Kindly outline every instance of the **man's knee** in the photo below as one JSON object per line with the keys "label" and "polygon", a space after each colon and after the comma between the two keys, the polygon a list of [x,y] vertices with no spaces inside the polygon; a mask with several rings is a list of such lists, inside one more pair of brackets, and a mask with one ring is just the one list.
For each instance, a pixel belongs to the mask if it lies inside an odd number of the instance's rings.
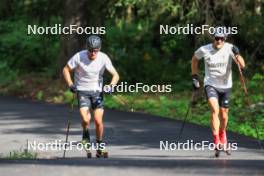
{"label": "man's knee", "polygon": [[88,120],[83,120],[82,123],[83,128],[84,127],[88,127],[90,125],[90,121]]}
{"label": "man's knee", "polygon": [[82,126],[85,127],[90,125],[91,116],[90,112],[88,108],[82,108],[81,107],[80,112],[82,119]]}
{"label": "man's knee", "polygon": [[94,121],[96,126],[102,126],[103,125],[103,121],[100,119],[95,119]]}
{"label": "man's knee", "polygon": [[221,112],[220,115],[221,113],[221,118],[225,120],[226,119],[228,119],[228,109],[226,108],[221,108]]}
{"label": "man's knee", "polygon": [[208,102],[210,106],[211,110],[211,114],[214,116],[218,116],[219,114],[219,108],[218,99],[216,97],[212,97],[208,99]]}
{"label": "man's knee", "polygon": [[95,117],[94,122],[97,127],[99,126],[102,126],[103,125],[103,121],[102,118],[96,118]]}
{"label": "man's knee", "polygon": [[218,116],[219,114],[219,108],[217,107],[211,107],[211,114],[214,116]]}

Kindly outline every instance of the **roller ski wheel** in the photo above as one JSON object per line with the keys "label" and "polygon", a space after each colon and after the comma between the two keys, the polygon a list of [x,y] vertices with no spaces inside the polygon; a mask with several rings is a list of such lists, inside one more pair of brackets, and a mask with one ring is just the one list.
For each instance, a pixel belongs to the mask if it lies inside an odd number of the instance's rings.
{"label": "roller ski wheel", "polygon": [[[105,144],[102,140],[98,140],[96,141],[98,149],[96,151],[96,157],[99,158],[108,158],[108,153],[105,148]],[[101,146],[101,144],[104,144],[104,146]]]}
{"label": "roller ski wheel", "polygon": [[231,152],[229,148],[223,145],[221,145],[217,148],[216,146],[215,151],[215,156],[217,159],[220,155],[220,152],[224,152],[226,155],[230,156],[231,154]]}
{"label": "roller ski wheel", "polygon": [[109,156],[108,157],[108,152],[99,150],[97,150],[96,155],[97,158],[108,158]]}
{"label": "roller ski wheel", "polygon": [[87,158],[92,158],[92,154],[89,150],[89,152],[85,151],[87,152]]}
{"label": "roller ski wheel", "polygon": [[230,156],[231,155],[231,151],[229,150],[225,150],[226,155]]}
{"label": "roller ski wheel", "polygon": [[227,146],[222,146],[223,150],[226,154],[226,155],[230,156],[231,155],[230,144],[225,145]]}
{"label": "roller ski wheel", "polygon": [[84,149],[86,153],[87,158],[92,158],[92,154],[90,150],[91,145],[89,141],[90,140],[84,139],[80,142],[84,145]]}
{"label": "roller ski wheel", "polygon": [[217,159],[220,155],[220,150],[217,148],[215,148],[215,152],[214,155]]}

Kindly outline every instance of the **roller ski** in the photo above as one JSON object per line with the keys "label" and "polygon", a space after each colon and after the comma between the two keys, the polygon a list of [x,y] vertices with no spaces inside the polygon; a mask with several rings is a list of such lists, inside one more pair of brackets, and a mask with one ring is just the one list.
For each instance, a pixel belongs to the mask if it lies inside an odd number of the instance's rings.
{"label": "roller ski", "polygon": [[219,135],[220,140],[221,144],[220,146],[223,152],[227,154],[225,155],[231,155],[230,144],[227,142],[226,131],[220,130]]}
{"label": "roller ski", "polygon": [[231,155],[230,144],[228,144],[228,143],[221,146],[222,147],[222,151],[227,155]]}
{"label": "roller ski", "polygon": [[101,141],[97,141],[97,145],[98,149],[96,151],[96,157],[99,158],[108,158],[108,153],[105,149],[105,143],[104,143]]}
{"label": "roller ski", "polygon": [[81,142],[86,153],[87,157],[88,158],[92,158],[91,148],[91,144],[90,144],[89,140],[85,139],[84,138]]}
{"label": "roller ski", "polygon": [[88,158],[92,158],[91,148],[90,137],[89,131],[90,130],[86,129],[83,131],[83,135],[82,140],[81,142],[86,153],[87,157]]}
{"label": "roller ski", "polygon": [[219,147],[216,147],[215,150],[215,154],[214,154],[217,159],[220,155],[220,152],[224,152],[226,155],[230,156],[231,155],[231,151],[229,147],[227,147],[224,145],[219,145]]}
{"label": "roller ski", "polygon": [[[220,156],[220,152],[224,152],[227,155],[231,155],[230,145],[231,144],[227,143],[226,132],[224,131],[220,131],[219,137],[220,139],[220,143],[217,144],[215,150],[215,157],[219,158],[218,157]],[[217,142],[217,139],[216,140]]]}
{"label": "roller ski", "polygon": [[214,151],[215,151],[214,155],[217,159],[220,155],[220,151],[221,151],[217,146]]}

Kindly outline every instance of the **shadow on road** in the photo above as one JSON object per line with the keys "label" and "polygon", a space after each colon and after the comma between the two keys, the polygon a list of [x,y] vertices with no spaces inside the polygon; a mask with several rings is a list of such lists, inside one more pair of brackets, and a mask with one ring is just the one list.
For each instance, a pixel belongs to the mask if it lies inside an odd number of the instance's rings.
{"label": "shadow on road", "polygon": [[[50,136],[59,134],[64,135],[70,108],[66,105],[58,105],[19,99],[12,97],[6,97],[4,96],[0,98],[0,115],[1,119],[0,124],[0,128],[2,135],[9,134],[33,134],[37,136],[45,135]],[[140,113],[135,113],[123,112],[112,110],[106,110],[104,119],[105,121],[105,138],[109,145],[122,146],[136,145],[151,148],[159,148],[160,141],[164,141],[177,142],[176,137],[179,131],[181,125],[181,121],[163,118]],[[211,133],[210,128],[192,124],[186,124],[183,137],[180,142],[192,139],[194,142],[206,140],[211,141]],[[230,141],[237,142],[239,147],[243,147],[251,149],[258,149],[259,147],[256,140],[230,132],[228,135]],[[76,107],[71,118],[72,125],[76,130],[70,132],[70,135],[81,135],[80,116]],[[94,129],[91,134],[94,135]],[[19,126],[13,128],[11,126]],[[64,136],[63,138],[60,140],[64,140]]]}

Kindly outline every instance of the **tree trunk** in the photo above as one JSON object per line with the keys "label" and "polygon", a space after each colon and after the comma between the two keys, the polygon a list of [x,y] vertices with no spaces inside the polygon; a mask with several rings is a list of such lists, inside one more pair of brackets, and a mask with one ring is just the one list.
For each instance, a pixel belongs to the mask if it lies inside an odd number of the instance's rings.
{"label": "tree trunk", "polygon": [[14,4],[13,0],[2,0],[4,1],[0,2],[0,10],[2,11],[1,15],[2,13],[2,17],[0,18],[7,18],[13,15],[13,11],[12,6]]}
{"label": "tree trunk", "polygon": [[[108,13],[108,7],[112,5],[113,1],[102,0],[99,2],[95,2],[91,0],[80,0],[77,2],[74,0],[66,0],[64,6],[64,7],[63,26],[77,25],[83,27],[102,27]],[[77,52],[85,48],[85,41],[87,34],[80,35],[76,34],[69,35],[62,35],[60,40],[61,46],[59,58],[59,62],[60,66],[59,73],[61,73],[62,69],[66,64],[69,59]]]}
{"label": "tree trunk", "polygon": [[[61,46],[59,58],[60,67],[59,72],[61,73],[62,68],[66,65],[67,61],[78,51],[80,51],[82,47],[82,43],[81,38],[78,34],[74,33],[75,34],[62,34],[60,44],[61,42]],[[65,3],[64,9],[65,9],[63,17],[63,26],[67,26],[68,27],[71,25],[83,26],[84,21],[83,18],[83,11],[82,11],[84,3],[84,0],[82,0],[77,2],[74,0],[66,0]]]}

